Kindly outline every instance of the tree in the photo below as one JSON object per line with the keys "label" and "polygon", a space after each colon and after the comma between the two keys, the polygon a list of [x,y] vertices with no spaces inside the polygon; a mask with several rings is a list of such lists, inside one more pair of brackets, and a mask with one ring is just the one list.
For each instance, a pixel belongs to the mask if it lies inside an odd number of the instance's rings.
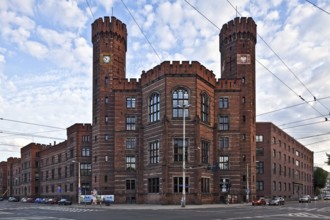
{"label": "tree", "polygon": [[316,167],[314,171],[314,188],[316,193],[317,191],[317,195],[319,190],[320,189],[325,187],[328,175],[328,172],[323,169],[319,167]]}
{"label": "tree", "polygon": [[330,165],[330,154],[326,154],[327,158],[328,156],[328,162],[327,160],[326,164]]}

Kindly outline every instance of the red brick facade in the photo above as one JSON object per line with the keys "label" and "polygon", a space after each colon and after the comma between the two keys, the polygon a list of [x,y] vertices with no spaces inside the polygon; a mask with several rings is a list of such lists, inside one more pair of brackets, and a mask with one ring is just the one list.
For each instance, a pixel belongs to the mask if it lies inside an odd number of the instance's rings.
{"label": "red brick facade", "polygon": [[[221,63],[225,64],[223,68],[222,79],[216,79],[214,74],[198,62],[179,61],[165,62],[142,74],[139,80],[127,80],[125,74],[127,31],[125,25],[114,17],[96,20],[92,25],[93,63],[93,187],[107,194],[114,194],[117,203],[127,202],[173,204],[179,203],[182,195],[182,148],[183,124],[182,111],[177,105],[190,104],[185,120],[185,131],[187,143],[186,178],[187,204],[215,203],[229,196],[234,203],[246,200],[246,194],[255,196],[255,59],[256,25],[251,18],[238,18],[224,25],[220,34],[220,49],[222,56]],[[136,141],[133,148],[129,144],[132,139]],[[110,63],[102,58],[110,55]],[[225,146],[219,146],[225,138]],[[238,57],[243,55],[245,59]]]}
{"label": "red brick facade", "polygon": [[3,161],[1,162],[0,163],[0,196],[7,196],[7,162]]}
{"label": "red brick facade", "polygon": [[297,198],[303,194],[314,195],[313,182],[313,152],[305,147],[293,138],[280,129],[275,125],[269,122],[258,122],[257,127],[257,197],[266,197],[270,198],[273,196],[282,196],[286,198]]}

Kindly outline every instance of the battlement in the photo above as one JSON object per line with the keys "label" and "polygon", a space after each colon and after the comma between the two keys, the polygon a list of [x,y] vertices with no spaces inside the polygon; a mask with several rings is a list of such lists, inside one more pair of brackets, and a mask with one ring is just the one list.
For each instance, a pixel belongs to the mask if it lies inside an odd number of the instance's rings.
{"label": "battlement", "polygon": [[126,42],[127,36],[127,31],[126,24],[123,23],[119,20],[116,17],[112,16],[110,21],[110,17],[106,16],[105,15],[104,20],[101,18],[96,19],[92,24],[92,38],[94,42],[95,37],[101,33],[110,33],[116,35],[118,35],[125,39]]}
{"label": "battlement", "polygon": [[256,29],[256,25],[254,21],[251,17],[236,17],[236,18],[223,25],[220,34],[220,41],[221,43],[224,39],[228,38],[234,34],[241,33],[249,33],[256,39],[257,34]]}
{"label": "battlement", "polygon": [[115,90],[136,90],[140,88],[140,84],[138,80],[136,78],[133,78],[129,79],[113,79],[113,84],[112,88]]}
{"label": "battlement", "polygon": [[74,124],[68,128],[67,129],[67,135],[69,135],[75,132],[90,131],[90,132],[92,131],[92,127],[91,124],[87,123],[86,124],[82,123],[76,123]]}
{"label": "battlement", "polygon": [[239,91],[241,88],[241,80],[239,79],[218,79],[216,83],[216,90],[235,90]]}
{"label": "battlement", "polygon": [[191,63],[188,61],[172,61],[172,63],[169,61],[165,61],[158,65],[154,67],[154,68],[147,71],[147,72],[143,71],[141,77],[141,85],[144,85],[149,83],[164,75],[175,74],[194,74],[198,75],[209,82],[214,85],[215,83],[215,75],[213,71],[209,70],[198,62],[196,61],[192,61]]}

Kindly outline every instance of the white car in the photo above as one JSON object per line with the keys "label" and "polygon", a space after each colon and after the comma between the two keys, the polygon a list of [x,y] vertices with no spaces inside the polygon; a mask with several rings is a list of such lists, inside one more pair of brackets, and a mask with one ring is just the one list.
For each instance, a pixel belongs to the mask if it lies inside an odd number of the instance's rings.
{"label": "white car", "polygon": [[330,200],[330,195],[327,195],[322,198],[325,200]]}

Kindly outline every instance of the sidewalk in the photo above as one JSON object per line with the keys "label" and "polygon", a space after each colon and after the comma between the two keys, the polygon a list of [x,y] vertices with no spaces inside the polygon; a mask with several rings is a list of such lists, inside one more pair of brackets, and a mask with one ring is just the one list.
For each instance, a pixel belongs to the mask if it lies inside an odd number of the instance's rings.
{"label": "sidewalk", "polygon": [[249,206],[252,204],[250,203],[240,203],[238,204],[213,204],[193,205],[186,205],[184,208],[179,205],[164,205],[154,204],[156,205],[150,204],[113,204],[109,206],[103,205],[105,204],[99,205],[86,205],[82,204],[78,205],[79,204],[73,205],[77,207],[96,208],[114,209],[121,210],[134,210],[132,209],[139,210],[166,210],[187,209],[193,209],[214,208],[219,208],[234,207],[245,206]]}

